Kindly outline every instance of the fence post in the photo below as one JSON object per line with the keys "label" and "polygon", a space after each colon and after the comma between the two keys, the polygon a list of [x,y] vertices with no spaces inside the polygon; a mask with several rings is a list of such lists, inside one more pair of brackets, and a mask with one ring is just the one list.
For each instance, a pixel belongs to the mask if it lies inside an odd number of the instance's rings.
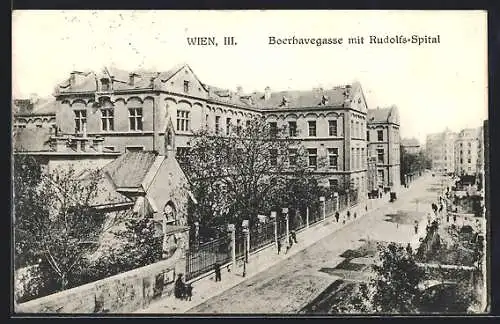
{"label": "fence post", "polygon": [[286,220],[286,238],[288,241],[289,235],[289,221],[288,208],[282,208],[282,213],[285,214]]}
{"label": "fence post", "polygon": [[326,201],[324,196],[322,196],[319,198],[320,200],[323,204],[323,220],[327,219],[326,218]]}
{"label": "fence post", "polygon": [[309,207],[306,207],[306,227],[309,228]]}
{"label": "fence post", "polygon": [[232,250],[231,248],[232,256],[232,261],[233,269],[237,268],[236,267],[236,240],[235,225],[233,224],[228,224],[228,229],[231,233],[231,242]]}
{"label": "fence post", "polygon": [[275,211],[271,211],[271,219],[273,219],[274,223],[274,239],[276,247],[278,246],[278,226],[277,220],[276,213]]}

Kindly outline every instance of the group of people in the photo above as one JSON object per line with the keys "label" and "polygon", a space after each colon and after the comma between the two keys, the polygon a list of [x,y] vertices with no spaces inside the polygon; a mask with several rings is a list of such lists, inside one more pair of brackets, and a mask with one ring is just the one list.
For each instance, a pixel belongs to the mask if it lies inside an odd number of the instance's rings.
{"label": "group of people", "polygon": [[178,274],[178,278],[175,282],[174,293],[175,297],[182,300],[187,300],[191,301],[192,295],[192,287],[191,283],[186,284],[183,280],[183,276],[182,274]]}

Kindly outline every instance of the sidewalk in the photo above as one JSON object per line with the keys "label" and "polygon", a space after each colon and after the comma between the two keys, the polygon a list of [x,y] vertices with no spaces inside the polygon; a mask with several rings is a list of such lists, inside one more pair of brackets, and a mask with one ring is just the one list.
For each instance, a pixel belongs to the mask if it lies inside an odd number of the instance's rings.
{"label": "sidewalk", "polygon": [[[196,281],[192,281],[193,285],[193,295],[191,301],[179,300],[172,295],[153,303],[146,308],[136,311],[136,313],[183,313],[237,285],[249,278],[273,266],[305,249],[329,235],[353,222],[355,222],[371,212],[381,207],[387,202],[385,198],[372,200],[371,207],[368,201],[360,202],[360,204],[349,209],[351,212],[351,217],[344,225],[341,218],[337,224],[333,215],[297,232],[298,243],[296,244],[285,254],[285,247],[278,256],[276,246],[272,244],[261,250],[249,255],[249,261],[246,267],[246,276],[243,278],[243,267],[242,263],[237,261],[236,267],[230,266],[231,272],[227,271],[225,266],[221,268],[221,282],[215,282],[213,273]],[[355,220],[353,216],[355,210],[358,216]],[[365,204],[369,208],[367,212],[365,210]],[[341,213],[345,215],[346,209]]]}

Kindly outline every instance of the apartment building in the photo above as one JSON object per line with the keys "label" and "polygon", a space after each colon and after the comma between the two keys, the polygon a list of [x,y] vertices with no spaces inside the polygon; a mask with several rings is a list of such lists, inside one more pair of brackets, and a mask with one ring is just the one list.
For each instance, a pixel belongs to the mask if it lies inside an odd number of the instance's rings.
{"label": "apartment building", "polygon": [[475,175],[478,171],[478,163],[480,164],[482,159],[479,155],[482,150],[481,145],[482,140],[481,137],[482,133],[480,128],[470,128],[461,130],[457,135],[455,143],[455,172],[459,175]]}
{"label": "apartment building", "polygon": [[446,128],[444,132],[431,134],[427,135],[426,142],[426,153],[431,160],[432,164],[432,170],[436,172],[449,173],[455,172],[455,141],[457,137],[457,134]]}
{"label": "apartment building", "polygon": [[405,151],[404,152],[411,154],[418,154],[421,150],[420,144],[417,138],[410,138],[408,139],[402,139],[401,142],[401,149]]}
{"label": "apartment building", "polygon": [[367,116],[367,136],[369,156],[376,158],[377,172],[377,187],[386,191],[392,190],[396,190],[401,186],[400,175],[400,134],[399,115],[397,107],[393,106],[388,108],[383,108],[369,109]]}

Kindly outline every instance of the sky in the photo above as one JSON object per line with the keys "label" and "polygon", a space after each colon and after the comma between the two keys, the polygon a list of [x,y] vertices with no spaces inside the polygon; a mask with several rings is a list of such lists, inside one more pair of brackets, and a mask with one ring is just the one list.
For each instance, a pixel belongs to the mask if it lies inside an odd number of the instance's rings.
{"label": "sky", "polygon": [[[193,11],[39,11],[29,10],[13,12],[12,60],[13,98],[27,98],[32,92],[42,97],[50,96],[58,83],[64,81],[72,70],[93,70],[98,72],[105,66],[114,66],[125,70],[146,69],[165,71],[180,63],[187,63],[202,82],[234,90],[241,85],[246,92],[261,91],[268,85],[273,91],[288,90],[305,90],[320,87],[327,88],[356,81],[361,83],[369,108],[397,105],[400,116],[400,132],[402,137],[416,137],[423,145],[427,134],[443,131],[447,127],[454,131],[472,127],[479,127],[487,116],[487,30],[486,13],[481,11]],[[439,37],[440,44],[369,44],[369,37],[400,36],[409,37],[413,35]],[[293,38],[343,38],[343,44],[329,45],[269,45],[269,37]],[[189,46],[186,37],[214,36],[219,46]],[[223,36],[233,36],[237,44],[233,46],[222,46]],[[348,44],[348,37],[364,36],[364,44]]]}

